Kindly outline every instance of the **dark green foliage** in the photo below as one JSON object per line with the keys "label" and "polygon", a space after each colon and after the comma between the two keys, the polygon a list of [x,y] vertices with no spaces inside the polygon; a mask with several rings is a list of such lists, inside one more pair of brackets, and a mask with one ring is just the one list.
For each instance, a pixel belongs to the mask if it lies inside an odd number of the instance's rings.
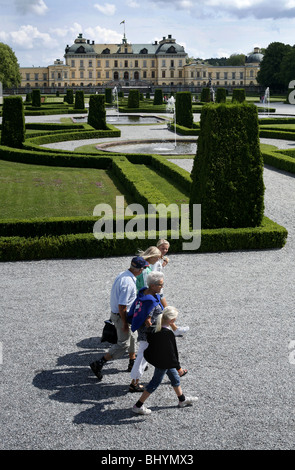
{"label": "dark green foliage", "polygon": [[216,98],[216,103],[225,103],[226,101],[226,89],[224,88],[218,88],[216,91],[216,95],[215,100]]}
{"label": "dark green foliage", "polygon": [[[75,222],[73,219],[70,228],[65,220],[55,221],[50,219],[44,222],[47,226],[47,233],[43,236],[34,236],[30,237],[20,236],[0,236],[0,261],[11,261],[62,258],[69,258],[76,259],[134,255],[134,244],[139,241],[130,238],[118,239],[107,239],[97,240],[91,231],[95,220],[85,219],[85,223],[82,219]],[[246,249],[251,250],[280,248],[285,245],[288,233],[285,228],[264,217],[263,222],[259,228],[202,230],[201,246],[198,250],[199,253],[228,251]],[[182,238],[172,240],[169,231],[166,236],[171,242],[169,253],[182,252]],[[30,230],[25,225],[33,225],[33,222],[23,221],[15,221],[15,233],[18,227],[23,226],[19,233]],[[140,248],[145,249],[149,247],[152,241],[149,237],[149,232],[145,232],[145,239],[140,239]],[[61,235],[47,235],[56,232],[61,232]],[[5,228],[0,227],[0,233],[4,232]],[[159,234],[155,233],[155,239],[159,239]],[[52,231],[51,225],[57,229]],[[83,232],[88,229],[88,233]],[[3,225],[6,225],[4,220]]]}
{"label": "dark green foliage", "polygon": [[189,92],[179,92],[177,93],[176,94],[176,101],[175,105],[176,113],[176,123],[180,125],[188,128],[192,128],[193,126],[192,100],[191,93]]}
{"label": "dark green foliage", "polygon": [[163,104],[163,93],[161,89],[156,89],[154,94],[154,98],[153,103],[155,105],[159,105]]}
{"label": "dark green foliage", "polygon": [[111,104],[113,100],[112,89],[110,88],[106,88],[105,91],[105,102]]}
{"label": "dark green foliage", "polygon": [[1,145],[10,147],[21,148],[23,143],[25,139],[25,127],[24,108],[22,98],[19,96],[10,97],[4,98],[3,109],[2,122]]}
{"label": "dark green foliage", "polygon": [[210,102],[211,99],[210,94],[210,88],[206,87],[207,88],[203,88],[201,94],[201,102],[206,102],[204,103]]}
{"label": "dark green foliage", "polygon": [[27,93],[26,96],[25,103],[31,103],[32,101],[32,93]]}
{"label": "dark green foliage", "polygon": [[245,89],[234,89],[233,91],[232,102],[242,103],[246,100]]}
{"label": "dark green foliage", "polygon": [[[288,44],[287,45],[283,43],[279,42],[273,42],[268,45],[265,51],[263,59],[260,65],[260,69],[257,75],[257,80],[259,84],[266,87],[270,87],[271,91],[277,91],[286,89],[285,80],[286,77],[282,75],[282,65],[284,70],[289,61],[290,60],[284,61],[284,57],[289,55],[292,51],[292,47]],[[293,62],[292,67],[295,66]],[[292,76],[293,80],[295,77]],[[290,69],[287,71],[290,72]]]}
{"label": "dark green foliage", "polygon": [[66,91],[66,95],[64,99],[64,101],[68,103],[69,104],[73,104],[74,102],[74,94],[72,89],[67,89]]}
{"label": "dark green foliage", "polygon": [[[18,63],[15,54],[11,48],[7,45],[1,42],[0,43],[0,82],[2,82],[3,88],[7,88],[18,87],[21,82],[21,76]],[[4,29],[4,26],[2,22],[2,29]]]}
{"label": "dark green foliage", "polygon": [[90,125],[94,128],[98,130],[103,130],[107,129],[106,119],[105,102],[105,95],[98,94],[96,95],[91,95],[89,100],[89,104],[88,123]]}
{"label": "dark green foliage", "polygon": [[41,107],[41,93],[39,89],[34,89],[32,92],[32,106],[38,108],[36,107]]}
{"label": "dark green foliage", "polygon": [[139,108],[140,96],[139,91],[134,89],[129,91],[128,100],[128,108]]}
{"label": "dark green foliage", "polygon": [[201,115],[201,127],[197,151],[192,172],[192,187],[190,201],[191,214],[193,204],[202,204],[202,228],[214,228],[231,227],[235,228],[260,226],[263,216],[264,204],[263,163],[260,149],[257,110],[254,105],[240,104],[227,105],[223,104],[204,106]]}
{"label": "dark green foliage", "polygon": [[85,108],[84,99],[84,92],[80,90],[75,92],[75,104],[74,108],[77,109],[83,109]]}

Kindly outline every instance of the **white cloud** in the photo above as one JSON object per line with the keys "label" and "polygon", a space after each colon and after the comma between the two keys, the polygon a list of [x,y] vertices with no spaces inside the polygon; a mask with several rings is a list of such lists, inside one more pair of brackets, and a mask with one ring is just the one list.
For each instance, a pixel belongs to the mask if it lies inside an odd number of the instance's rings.
{"label": "white cloud", "polygon": [[48,10],[48,8],[44,1],[45,0],[14,0],[15,5],[18,11],[19,12],[23,14],[31,13],[35,14],[39,16],[46,14]]}
{"label": "white cloud", "polygon": [[80,24],[75,22],[72,26],[60,28],[51,28],[50,27],[49,32],[58,37],[63,38],[67,37],[68,36],[72,36],[72,42],[76,38],[79,33],[82,33],[83,29],[81,25]]}
{"label": "white cloud", "polygon": [[85,33],[84,36],[86,35],[97,43],[107,43],[111,44],[111,43],[115,44],[121,42],[122,36],[122,34],[120,34],[113,30],[100,27],[101,26],[97,26],[93,28],[90,27],[85,29]]}
{"label": "white cloud", "polygon": [[43,33],[39,31],[37,27],[30,25],[23,25],[16,31],[10,31],[12,32],[2,34],[4,40],[10,42],[14,45],[19,47],[23,49],[33,49],[35,44],[41,45],[46,48],[53,48],[58,46],[58,43],[47,33]]}
{"label": "white cloud", "polygon": [[126,3],[128,7],[133,8],[138,8],[140,7],[140,3],[138,1],[134,0],[127,0]]}
{"label": "white cloud", "polygon": [[191,11],[195,17],[222,17],[230,15],[231,17],[244,18],[253,17],[257,19],[268,19],[291,18],[295,18],[295,0],[282,0],[275,2],[269,2],[269,0],[199,0],[198,2],[194,2],[191,0],[150,0],[154,5],[165,6],[178,10]]}
{"label": "white cloud", "polygon": [[105,3],[104,5],[96,4],[94,4],[94,7],[100,11],[102,13],[107,16],[112,16],[115,14],[116,10],[116,6],[113,4]]}

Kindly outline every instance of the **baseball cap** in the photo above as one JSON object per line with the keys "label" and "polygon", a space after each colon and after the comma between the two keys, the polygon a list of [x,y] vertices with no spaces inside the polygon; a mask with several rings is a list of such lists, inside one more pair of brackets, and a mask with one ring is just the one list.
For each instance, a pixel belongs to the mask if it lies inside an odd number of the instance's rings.
{"label": "baseball cap", "polygon": [[138,269],[145,268],[148,266],[149,266],[149,264],[143,257],[137,256],[133,258],[131,262],[131,266]]}

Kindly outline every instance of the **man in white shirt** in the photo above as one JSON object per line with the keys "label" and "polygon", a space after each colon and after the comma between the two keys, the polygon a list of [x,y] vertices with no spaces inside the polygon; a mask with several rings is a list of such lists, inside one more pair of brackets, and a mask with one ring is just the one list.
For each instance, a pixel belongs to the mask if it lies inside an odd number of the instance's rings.
{"label": "man in white shirt", "polygon": [[131,332],[130,326],[127,320],[127,314],[132,304],[136,298],[137,293],[136,288],[136,277],[139,276],[148,264],[142,257],[137,256],[132,259],[130,268],[118,275],[115,280],[112,287],[110,299],[111,313],[110,317],[116,328],[118,340],[101,359],[90,364],[91,369],[99,380],[103,378],[101,371],[104,365],[108,361],[122,357],[127,350],[129,354],[129,360],[128,371],[131,371],[135,358],[137,333]]}

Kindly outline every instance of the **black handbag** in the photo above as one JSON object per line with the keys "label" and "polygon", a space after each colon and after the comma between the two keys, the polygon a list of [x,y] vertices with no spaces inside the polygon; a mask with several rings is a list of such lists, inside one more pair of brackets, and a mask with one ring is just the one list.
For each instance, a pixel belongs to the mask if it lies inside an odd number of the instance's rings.
{"label": "black handbag", "polygon": [[117,342],[117,332],[114,323],[109,319],[110,320],[106,320],[105,323],[102,334],[101,341],[102,342],[110,342],[108,343],[116,344]]}

